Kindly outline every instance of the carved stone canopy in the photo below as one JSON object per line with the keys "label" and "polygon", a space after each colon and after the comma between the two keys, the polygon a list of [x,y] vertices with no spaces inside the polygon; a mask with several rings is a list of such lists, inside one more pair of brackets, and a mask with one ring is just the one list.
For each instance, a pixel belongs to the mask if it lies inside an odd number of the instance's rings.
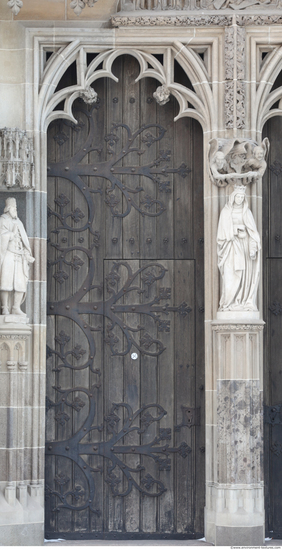
{"label": "carved stone canopy", "polygon": [[3,186],[9,188],[18,186],[25,189],[34,187],[34,159],[33,140],[27,137],[27,133],[17,128],[2,128],[0,131],[0,187]]}

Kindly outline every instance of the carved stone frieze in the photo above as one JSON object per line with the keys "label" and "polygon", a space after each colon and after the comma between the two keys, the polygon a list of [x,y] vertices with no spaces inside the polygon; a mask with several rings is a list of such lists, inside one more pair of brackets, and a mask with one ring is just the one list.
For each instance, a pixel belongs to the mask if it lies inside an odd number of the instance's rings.
{"label": "carved stone frieze", "polygon": [[133,26],[170,26],[183,27],[181,26],[190,27],[213,26],[219,26],[224,27],[232,24],[232,15],[211,15],[205,16],[183,15],[167,16],[169,15],[159,16],[152,15],[136,16],[128,16],[126,15],[122,16],[116,15],[111,18],[112,27]]}
{"label": "carved stone frieze", "polygon": [[245,47],[245,29],[236,25],[234,26],[225,28],[225,108],[225,124],[226,128],[239,128],[241,129],[245,127]]}
{"label": "carved stone frieze", "polygon": [[236,46],[237,60],[236,64],[237,72],[237,79],[242,81],[245,77],[245,45],[246,37],[245,30],[241,27],[237,27],[236,30],[237,35]]}
{"label": "carved stone frieze", "polygon": [[212,326],[212,330],[216,332],[231,332],[242,331],[246,332],[253,331],[262,331],[264,328],[264,323],[243,324],[239,323],[233,324],[227,324],[224,323],[220,324],[213,324]]}
{"label": "carved stone frieze", "polygon": [[33,140],[27,137],[27,133],[17,128],[2,128],[0,131],[0,185],[10,188],[18,186],[25,189],[34,188],[34,159]]}
{"label": "carved stone frieze", "polygon": [[258,9],[281,8],[281,0],[270,0],[266,3],[265,0],[120,0],[118,12],[136,11],[157,10],[161,11],[168,10],[174,10],[189,11],[197,9],[218,10],[228,8],[234,10],[243,10],[247,8]]}
{"label": "carved stone frieze", "polygon": [[234,35],[235,31],[234,26],[230,27],[225,28],[225,79],[228,80],[233,80],[234,76],[234,58],[235,54],[234,43]]}
{"label": "carved stone frieze", "polygon": [[9,0],[7,3],[8,7],[12,10],[12,12],[15,16],[18,15],[18,14],[20,10],[23,6],[23,4],[22,0]]}

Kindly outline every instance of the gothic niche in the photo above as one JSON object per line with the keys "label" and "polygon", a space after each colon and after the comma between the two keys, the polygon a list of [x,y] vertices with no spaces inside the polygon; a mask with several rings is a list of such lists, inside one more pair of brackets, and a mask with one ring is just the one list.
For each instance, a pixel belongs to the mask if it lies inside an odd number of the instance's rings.
{"label": "gothic niche", "polygon": [[210,175],[212,182],[219,187],[231,185],[232,189],[227,202],[220,214],[217,236],[217,244],[218,266],[222,279],[222,291],[220,300],[218,318],[243,316],[258,318],[258,311],[256,302],[260,273],[260,251],[261,247],[260,238],[252,212],[249,208],[246,193],[247,186],[257,181],[264,173],[267,165],[266,160],[269,149],[269,141],[266,137],[260,146],[251,139],[214,139],[210,141],[209,157]]}

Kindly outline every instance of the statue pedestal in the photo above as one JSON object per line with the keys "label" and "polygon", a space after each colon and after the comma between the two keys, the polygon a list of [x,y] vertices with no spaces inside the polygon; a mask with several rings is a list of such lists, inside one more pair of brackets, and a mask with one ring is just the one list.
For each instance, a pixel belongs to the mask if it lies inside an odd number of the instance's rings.
{"label": "statue pedestal", "polygon": [[12,325],[10,324],[17,325],[26,325],[29,323],[29,319],[27,318],[26,314],[20,315],[15,315],[9,314],[11,315],[0,315],[0,325],[7,325],[5,324]]}
{"label": "statue pedestal", "polygon": [[218,311],[217,314],[217,319],[222,321],[227,320],[231,320],[237,322],[242,322],[246,321],[259,320],[260,316],[259,311],[247,311],[241,310],[243,311]]}
{"label": "statue pedestal", "polygon": [[264,520],[263,451],[262,359],[262,340],[264,321],[247,319],[239,322],[234,315],[231,320],[218,320],[212,322],[213,336],[213,371],[208,375],[206,408],[207,420],[207,484],[205,518],[205,534],[207,541],[219,546],[264,545]]}

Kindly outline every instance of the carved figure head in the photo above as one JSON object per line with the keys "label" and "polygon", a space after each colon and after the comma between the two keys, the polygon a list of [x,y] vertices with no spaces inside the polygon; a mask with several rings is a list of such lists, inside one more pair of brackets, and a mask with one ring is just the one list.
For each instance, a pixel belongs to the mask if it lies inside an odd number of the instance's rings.
{"label": "carved figure head", "polygon": [[246,186],[242,185],[235,185],[232,193],[229,198],[229,203],[230,201],[231,206],[233,206],[234,202],[239,206],[240,205],[247,200],[245,193],[246,193]]}
{"label": "carved figure head", "polygon": [[264,158],[264,151],[262,147],[258,146],[254,147],[253,153],[255,157],[258,161],[262,161]]}
{"label": "carved figure head", "polygon": [[8,197],[5,202],[4,214],[9,212],[12,218],[17,218],[17,208],[16,199],[12,197]]}
{"label": "carved figure head", "polygon": [[215,156],[215,162],[218,169],[219,169],[223,168],[225,159],[225,156],[223,152],[218,151]]}
{"label": "carved figure head", "polygon": [[235,165],[242,165],[242,164],[246,158],[247,153],[245,147],[243,143],[237,143],[233,148],[231,151],[230,156],[232,160],[232,164]]}

